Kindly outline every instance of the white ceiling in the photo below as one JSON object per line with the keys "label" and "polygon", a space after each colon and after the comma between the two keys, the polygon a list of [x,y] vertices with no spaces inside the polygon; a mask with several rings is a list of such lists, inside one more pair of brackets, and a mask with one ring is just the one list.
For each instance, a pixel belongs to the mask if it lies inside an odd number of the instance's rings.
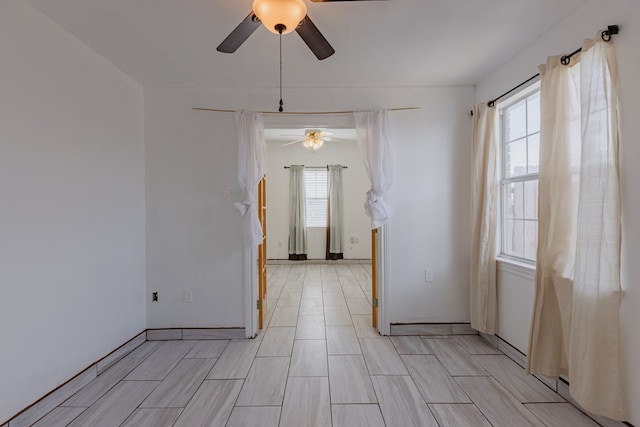
{"label": "white ceiling", "polygon": [[[284,84],[288,87],[351,87],[398,86],[473,85],[522,50],[585,0],[404,0],[314,3],[307,0],[308,14],[336,50],[334,56],[319,62],[295,32],[283,37],[284,61]],[[216,47],[250,11],[252,0],[27,0],[125,72],[144,85],[193,85],[210,88],[273,87],[278,85],[278,37],[261,27],[233,54],[218,53]]]}

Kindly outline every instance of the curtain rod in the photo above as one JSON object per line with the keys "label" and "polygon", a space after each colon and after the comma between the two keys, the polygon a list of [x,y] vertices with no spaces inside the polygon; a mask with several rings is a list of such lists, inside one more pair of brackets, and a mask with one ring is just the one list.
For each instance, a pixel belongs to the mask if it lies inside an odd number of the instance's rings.
{"label": "curtain rod", "polygon": [[[304,166],[304,168],[311,169],[326,169],[329,167],[327,166]],[[343,169],[347,169],[349,167],[340,165],[338,166],[342,166]],[[290,166],[284,166],[284,169],[290,169]]]}
{"label": "curtain rod", "polygon": [[[288,115],[339,115],[352,114],[357,111],[344,111],[322,112],[282,112],[264,111],[260,111],[260,113],[265,114]],[[204,108],[198,107],[193,107],[192,110],[208,111],[215,112],[233,113],[237,110],[219,109]],[[423,107],[402,107],[400,108],[392,108],[388,111],[395,111],[418,110]]]}
{"label": "curtain rod", "polygon": [[[494,107],[496,102],[501,99],[515,91],[540,76],[540,74],[538,73],[533,76],[509,90],[492,100],[490,100],[487,104],[490,108]],[[619,34],[619,25],[609,25],[606,30],[602,31],[601,35],[602,41],[608,42],[611,40],[611,36]],[[583,48],[579,48],[567,55],[561,57],[561,63],[564,65],[569,65],[571,57],[581,52]]]}

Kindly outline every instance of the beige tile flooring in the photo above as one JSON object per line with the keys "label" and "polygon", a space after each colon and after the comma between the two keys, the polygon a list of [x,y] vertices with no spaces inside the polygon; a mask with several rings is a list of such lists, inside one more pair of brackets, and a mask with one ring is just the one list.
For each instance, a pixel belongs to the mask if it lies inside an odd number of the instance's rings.
{"label": "beige tile flooring", "polygon": [[359,264],[340,264],[268,265],[268,326],[255,340],[148,341],[99,376],[35,424],[48,427],[67,426],[115,427],[214,426],[333,426],[337,427],[406,426],[594,426],[598,425],[535,378],[526,375],[520,367],[477,335],[380,337],[370,326],[370,266]]}

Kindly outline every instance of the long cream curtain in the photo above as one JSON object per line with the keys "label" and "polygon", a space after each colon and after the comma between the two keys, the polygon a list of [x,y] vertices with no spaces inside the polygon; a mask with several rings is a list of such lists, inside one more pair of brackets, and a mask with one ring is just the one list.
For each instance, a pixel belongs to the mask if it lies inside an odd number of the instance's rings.
{"label": "long cream curtain", "polygon": [[554,377],[565,374],[569,378],[571,396],[588,411],[621,420],[625,418],[620,380],[619,357],[620,263],[621,221],[620,213],[617,75],[614,47],[608,42],[586,40],[581,55],[572,58],[570,66],[561,65],[559,57],[550,57],[545,65],[541,66],[541,126],[539,188],[539,230],[536,272],[536,294],[530,336],[527,372]]}
{"label": "long cream curtain", "polygon": [[497,171],[498,165],[497,134],[498,118],[496,109],[489,107],[484,103],[476,106],[474,110],[473,127],[471,179],[472,190],[471,207],[471,233],[470,306],[471,327],[484,333],[495,334],[497,329],[496,253],[497,218],[498,204],[498,182]]}

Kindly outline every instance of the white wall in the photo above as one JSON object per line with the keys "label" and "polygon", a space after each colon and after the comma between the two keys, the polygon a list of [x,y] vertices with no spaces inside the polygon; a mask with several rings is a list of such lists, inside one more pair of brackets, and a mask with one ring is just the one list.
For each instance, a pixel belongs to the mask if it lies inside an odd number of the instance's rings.
{"label": "white wall", "polygon": [[0,201],[0,424],[141,331],[145,329],[144,282],[144,172],[142,87],[22,0],[4,0],[0,5]]}
{"label": "white wall", "polygon": [[[145,109],[147,228],[147,328],[180,327],[244,327],[242,275],[243,262],[242,220],[232,202],[241,200],[236,178],[236,137],[233,114],[215,114],[192,111],[191,107],[198,105],[197,96],[180,90],[145,89]],[[193,291],[193,303],[184,303],[184,290]],[[159,292],[159,302],[151,303],[151,293],[155,291]],[[225,200],[225,191],[232,191],[232,199]]]}
{"label": "white wall", "polygon": [[[349,168],[343,170],[343,196],[344,212],[343,243],[345,259],[371,259],[371,236],[370,221],[364,212],[363,204],[370,185],[359,149],[356,141],[340,142],[327,141],[321,150],[313,153],[299,144],[282,148],[282,142],[268,142],[267,147],[267,221],[268,228],[267,253],[268,259],[288,259],[289,183],[289,169],[284,169],[284,165],[301,164],[309,166],[324,166],[330,164],[341,164]],[[325,259],[326,228],[308,228],[308,259]],[[354,243],[350,242],[354,237]]]}
{"label": "white wall", "polygon": [[[241,277],[242,267],[241,219],[231,202],[240,200],[236,180],[236,141],[232,114],[192,111],[191,107],[272,110],[278,101],[277,90],[255,88],[242,91],[145,88],[145,124],[147,148],[147,272],[148,294],[153,290],[160,291],[160,303],[148,303],[148,327],[208,326],[243,326]],[[285,104],[290,111],[321,111],[413,106],[421,106],[421,110],[391,113],[393,130],[397,140],[397,182],[389,200],[397,214],[390,224],[389,317],[392,322],[468,322],[468,272],[470,125],[469,111],[473,103],[474,88],[447,88],[285,89]],[[424,270],[427,266],[434,269],[435,279],[431,284],[424,283]],[[194,303],[182,302],[184,290],[194,290]],[[233,190],[232,201],[224,201],[225,190]],[[286,128],[287,116],[282,116],[277,127]]]}
{"label": "white wall", "polygon": [[[396,185],[390,199],[395,215],[389,225],[389,283],[391,294],[387,297],[391,323],[451,322],[469,322],[469,192],[471,143],[470,90],[465,88],[432,88],[414,93],[404,102],[423,106],[421,111],[393,113],[393,129],[398,142]],[[426,268],[433,269],[434,281],[430,283],[424,282]]]}
{"label": "white wall", "polygon": [[[573,13],[547,31],[541,38],[506,65],[497,70],[477,86],[476,99],[481,102],[492,98],[534,74],[538,64],[545,62],[546,55],[570,52],[580,45],[583,38],[594,37],[597,29],[612,24],[620,24],[621,34],[613,38],[618,54],[621,100],[621,128],[622,150],[621,163],[623,226],[622,271],[622,281],[624,292],[621,317],[622,339],[622,360],[623,378],[630,421],[636,425],[640,424],[640,353],[640,336],[637,332],[637,326],[640,322],[640,265],[637,261],[640,255],[640,194],[637,190],[640,180],[640,169],[637,164],[640,154],[640,147],[637,142],[640,131],[640,122],[637,118],[640,113],[640,51],[637,44],[640,39],[640,3],[632,0],[610,0],[606,1],[588,0]],[[524,293],[512,292],[507,302],[500,298],[500,334],[507,333],[513,344],[526,351],[521,344],[527,340],[530,321],[525,322],[514,316],[513,304],[522,305],[526,300],[530,311],[533,303],[533,280],[529,280],[527,289]],[[499,285],[501,292],[526,285],[511,275],[498,275],[504,279]],[[514,325],[519,325],[519,331],[515,331]],[[504,325],[510,325],[508,332]]]}

